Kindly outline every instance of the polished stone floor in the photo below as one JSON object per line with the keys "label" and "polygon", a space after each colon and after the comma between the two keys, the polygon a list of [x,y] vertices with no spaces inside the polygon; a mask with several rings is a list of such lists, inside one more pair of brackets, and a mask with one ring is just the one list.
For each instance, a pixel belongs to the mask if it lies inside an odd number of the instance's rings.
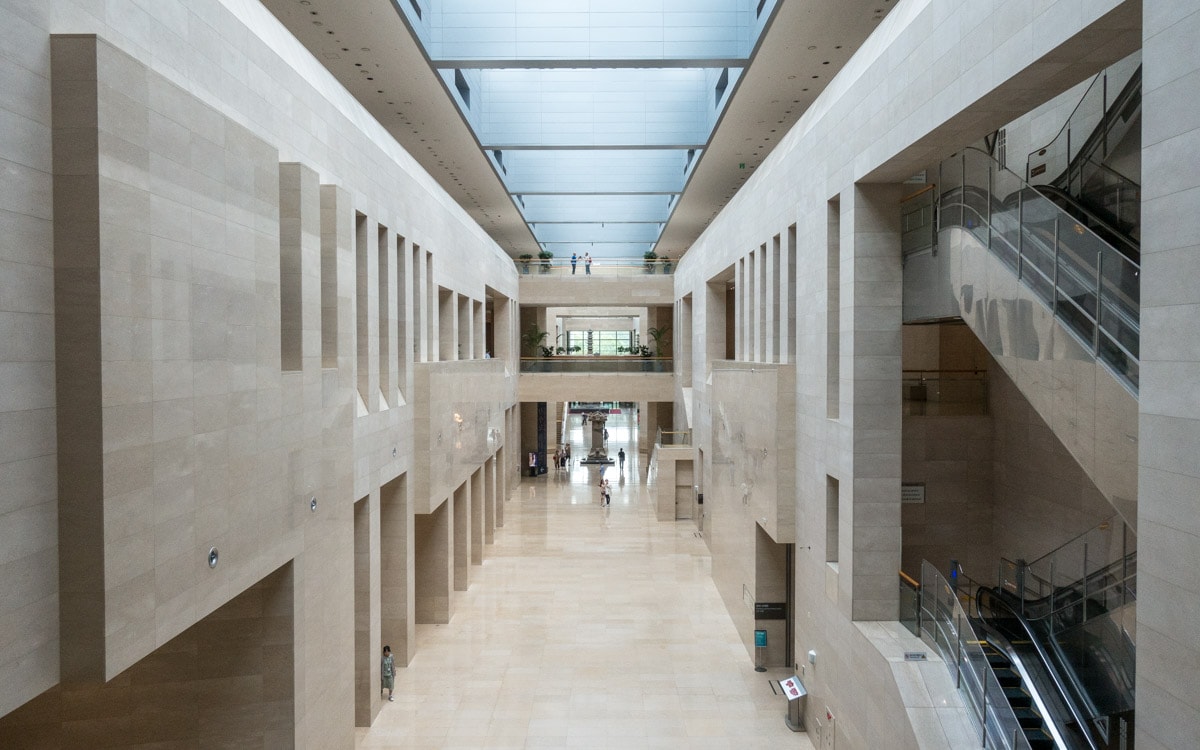
{"label": "polished stone floor", "polygon": [[[615,466],[606,470],[614,491],[610,508],[600,507],[597,467],[577,467],[524,482],[507,500],[504,526],[486,549],[483,566],[473,566],[469,591],[457,593],[449,625],[418,627],[417,654],[409,667],[397,671],[395,703],[385,703],[372,729],[359,729],[359,748],[652,748],[691,749],[813,748],[806,735],[789,732],[784,723],[785,701],[771,691],[768,679],[788,673],[756,673],[711,580],[706,546],[690,521],[659,523],[642,485],[635,428],[624,413],[609,419],[611,455],[624,446],[628,459],[623,478]],[[572,417],[569,431],[575,460],[586,454],[580,417]]]}

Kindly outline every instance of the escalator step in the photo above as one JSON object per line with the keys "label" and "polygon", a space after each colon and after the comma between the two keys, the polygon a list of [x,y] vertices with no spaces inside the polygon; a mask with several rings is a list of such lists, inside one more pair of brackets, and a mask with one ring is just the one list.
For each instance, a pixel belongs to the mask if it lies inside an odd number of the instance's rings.
{"label": "escalator step", "polygon": [[1014,714],[1022,728],[1027,730],[1034,729],[1042,729],[1044,726],[1044,721],[1041,715],[1030,707],[1024,707],[1020,708],[1014,707]]}
{"label": "escalator step", "polygon": [[1009,703],[1014,709],[1021,708],[1026,708],[1032,706],[1032,697],[1021,687],[1005,687],[1003,690],[1005,697]]}
{"label": "escalator step", "polygon": [[1006,668],[1010,666],[1011,660],[1003,654],[995,653],[990,654],[986,654],[986,656],[988,663],[993,669]]}
{"label": "escalator step", "polygon": [[1052,750],[1056,746],[1052,737],[1042,729],[1025,730],[1025,735],[1030,747],[1034,750]]}
{"label": "escalator step", "polygon": [[1023,680],[1020,674],[1009,668],[1003,669],[995,669],[995,675],[1000,685],[1005,688],[1012,687],[1018,687],[1023,684]]}

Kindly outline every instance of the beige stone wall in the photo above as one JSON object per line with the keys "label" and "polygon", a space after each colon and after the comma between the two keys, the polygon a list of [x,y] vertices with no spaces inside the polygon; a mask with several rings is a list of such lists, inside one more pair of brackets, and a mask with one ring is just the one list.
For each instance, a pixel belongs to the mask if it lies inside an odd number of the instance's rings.
{"label": "beige stone wall", "polygon": [[294,666],[295,588],[298,581],[293,566],[287,565],[246,590],[108,682],[75,682],[54,687],[0,719],[0,747],[34,750],[108,746],[178,748],[201,747],[273,748],[293,746],[296,732]]}
{"label": "beige stone wall", "polygon": [[[1045,101],[1137,47],[1138,9],[1116,0],[1088,5],[1058,1],[1037,7],[963,5],[946,0],[900,3],[684,256],[676,271],[675,300],[691,295],[692,331],[704,332],[692,343],[692,421],[694,440],[706,456],[701,481],[708,497],[723,466],[712,460],[716,442],[716,402],[707,376],[730,349],[742,361],[767,361],[793,349],[796,371],[796,653],[818,652],[818,667],[806,671],[810,711],[827,709],[837,717],[838,748],[917,747],[916,728],[925,747],[950,746],[929,705],[921,709],[931,721],[912,723],[904,705],[909,692],[886,676],[888,654],[853,621],[894,619],[902,534],[899,488],[905,444],[901,422],[901,288],[897,202],[905,191],[897,183]],[[725,526],[714,516],[709,536],[715,576],[730,545],[743,550],[752,538],[753,525]],[[774,262],[775,236],[787,250],[795,227],[794,291],[783,294],[769,282]],[[837,524],[830,523],[829,479],[838,481]],[[839,545],[837,566],[826,564],[833,529]],[[774,302],[795,299],[795,312]]]}
{"label": "beige stone wall", "polygon": [[1196,210],[1197,174],[1194,167],[1200,133],[1200,121],[1192,104],[1198,96],[1197,57],[1179,50],[1192,49],[1200,29],[1200,4],[1194,0],[1144,0],[1143,188],[1142,345],[1139,464],[1139,601],[1138,605],[1137,746],[1141,750],[1161,750],[1200,746],[1200,683],[1195,679],[1200,663],[1200,618],[1195,607],[1200,600],[1200,520],[1195,499],[1200,495],[1200,468],[1196,448],[1200,443],[1195,334],[1200,328],[1200,300],[1197,296]]}
{"label": "beige stone wall", "polygon": [[[517,281],[512,262],[260,5],[204,0],[97,14],[93,2],[52,1],[0,9],[0,107],[10,137],[0,140],[6,182],[0,193],[0,306],[5,342],[0,355],[0,633],[0,727],[13,710],[51,688],[61,697],[155,667],[156,655],[286,563],[292,607],[285,668],[270,678],[293,684],[286,722],[259,713],[227,715],[225,729],[274,734],[266,743],[326,748],[351,746],[355,721],[368,722],[378,706],[378,651],[383,637],[394,638],[401,664],[416,650],[413,469],[418,459],[413,403],[430,398],[415,389],[416,361],[436,358],[440,323],[429,298],[441,286],[465,300],[468,357],[482,357],[484,299],[498,308],[491,339],[511,357]],[[474,446],[463,476],[504,455],[506,411],[515,401],[514,359],[485,364],[469,388],[488,392],[496,412],[485,442]],[[133,742],[109,721],[88,728],[97,743]],[[249,741],[223,739],[221,722],[214,719],[211,744],[253,746]],[[458,404],[437,402],[436,424],[452,420]],[[362,502],[364,525],[358,535],[354,500]],[[217,568],[206,565],[210,545],[220,552]],[[497,471],[505,490],[515,472]],[[394,554],[381,561],[381,538]],[[502,501],[490,517],[502,524]]]}

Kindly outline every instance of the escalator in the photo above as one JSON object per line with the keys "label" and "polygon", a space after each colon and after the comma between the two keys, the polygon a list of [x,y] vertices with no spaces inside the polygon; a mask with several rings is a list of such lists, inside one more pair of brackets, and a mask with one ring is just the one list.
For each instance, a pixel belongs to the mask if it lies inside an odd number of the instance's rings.
{"label": "escalator", "polygon": [[1139,55],[1134,55],[1097,75],[1054,140],[1028,155],[1026,171],[1028,181],[1041,192],[1057,202],[1055,194],[1070,199],[1059,206],[1093,229],[1092,222],[1099,220],[1107,231],[1115,231],[1120,238],[1114,245],[1121,249],[1128,245],[1140,248],[1140,184],[1113,166],[1140,147],[1142,72]]}
{"label": "escalator", "polygon": [[1027,682],[1023,671],[1009,654],[1009,648],[1003,639],[982,641],[981,646],[989,667],[995,674],[1004,696],[1019,724],[1026,740],[1032,750],[1053,750],[1058,744],[1044,715],[1042,706],[1035,699],[1036,690]]}
{"label": "escalator", "polygon": [[[1032,564],[1003,562],[998,587],[973,584],[975,630],[990,648],[989,660],[1034,748],[1044,733],[1054,742],[1046,747],[1095,750],[1127,750],[1132,747],[1135,698],[1135,682],[1136,556],[1132,532],[1118,523],[1107,522]],[[1116,549],[1118,558],[1089,570],[1088,554]],[[1054,584],[1055,567],[1087,571],[1068,584]],[[1107,546],[1096,544],[1102,535]]]}

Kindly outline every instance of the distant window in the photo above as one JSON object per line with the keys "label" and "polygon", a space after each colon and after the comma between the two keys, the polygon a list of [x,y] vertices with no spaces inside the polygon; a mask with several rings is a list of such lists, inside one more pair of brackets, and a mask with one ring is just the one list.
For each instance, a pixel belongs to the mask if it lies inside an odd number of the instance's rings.
{"label": "distant window", "polygon": [[1007,146],[1006,129],[1001,129],[997,132],[996,145],[996,159],[1002,168],[1007,168]]}
{"label": "distant window", "polygon": [[455,69],[455,86],[461,97],[464,103],[468,108],[471,106],[470,97],[470,88],[468,83],[460,70]]}
{"label": "distant window", "polygon": [[757,3],[756,17],[761,16],[761,15],[766,3],[766,0],[759,0],[758,5]]}
{"label": "distant window", "polygon": [[719,106],[721,100],[727,88],[729,81],[729,68],[724,68],[717,82],[715,89],[715,94],[714,107]]}
{"label": "distant window", "polygon": [[[410,0],[410,3],[415,12],[418,19],[422,19],[422,11],[419,4],[418,4],[417,0]],[[761,11],[761,2],[760,4],[760,13]]]}
{"label": "distant window", "polygon": [[696,153],[696,149],[688,149],[685,163],[684,168],[684,173],[690,167],[694,159]]}
{"label": "distant window", "polygon": [[506,175],[507,173],[507,169],[504,163],[502,150],[497,149],[493,149],[492,154],[497,164]]}

